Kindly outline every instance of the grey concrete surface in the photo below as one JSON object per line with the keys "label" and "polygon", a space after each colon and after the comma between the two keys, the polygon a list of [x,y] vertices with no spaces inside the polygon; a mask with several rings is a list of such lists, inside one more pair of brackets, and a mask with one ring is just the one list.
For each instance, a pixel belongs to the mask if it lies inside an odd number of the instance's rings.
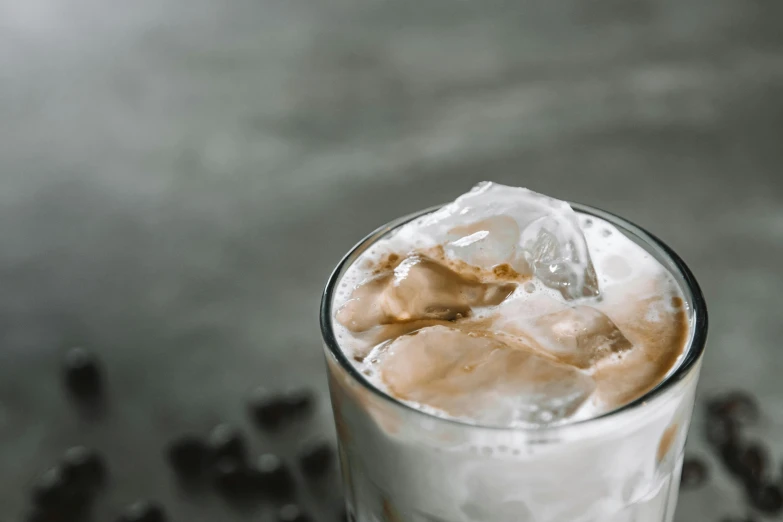
{"label": "grey concrete surface", "polygon": [[[761,398],[766,414],[758,432],[783,456],[783,320],[783,4],[778,0],[577,0],[511,2],[507,0],[133,0],[0,0],[0,521],[20,520],[29,482],[69,445],[86,442],[110,454],[115,483],[98,508],[96,519],[110,520],[124,502],[151,495],[168,503],[174,520],[267,520],[268,514],[233,513],[209,494],[185,501],[161,462],[160,449],[173,432],[205,429],[218,420],[244,420],[242,399],[253,386],[313,385],[324,395],[310,429],[332,436],[316,313],[321,289],[334,263],[361,236],[389,219],[451,198],[486,178],[609,209],[645,226],[672,245],[693,268],[708,298],[713,324],[702,376],[701,395],[731,387],[749,388]],[[75,343],[89,345],[104,358],[110,382],[109,410],[100,422],[81,419],[62,395],[56,365],[64,348]],[[708,522],[742,510],[739,495],[712,460],[714,479],[706,489],[681,495],[677,522]],[[308,505],[326,521],[334,508],[334,494],[308,493]],[[298,434],[279,439],[257,438],[257,446],[291,453],[301,441]],[[688,450],[706,456],[696,425]]]}

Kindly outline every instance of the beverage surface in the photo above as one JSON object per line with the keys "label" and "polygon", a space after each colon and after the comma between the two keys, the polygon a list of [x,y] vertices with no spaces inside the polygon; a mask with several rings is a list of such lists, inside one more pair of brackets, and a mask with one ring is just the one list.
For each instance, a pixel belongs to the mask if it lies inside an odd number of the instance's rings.
{"label": "beverage surface", "polygon": [[366,250],[344,275],[334,301],[334,326],[342,350],[371,384],[394,398],[431,414],[486,426],[535,426],[567,423],[600,415],[638,398],[658,384],[677,364],[687,343],[689,324],[687,305],[673,276],[650,254],[606,221],[574,212],[568,204],[524,189],[483,182],[447,206],[398,228]]}

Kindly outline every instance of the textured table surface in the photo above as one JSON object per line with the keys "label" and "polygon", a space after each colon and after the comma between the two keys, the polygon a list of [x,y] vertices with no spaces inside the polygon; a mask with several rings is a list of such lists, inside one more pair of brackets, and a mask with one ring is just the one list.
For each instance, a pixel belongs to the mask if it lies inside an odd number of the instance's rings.
{"label": "textured table surface", "polygon": [[[783,320],[783,4],[778,0],[565,0],[546,2],[427,0],[139,0],[0,0],[0,521],[20,519],[30,481],[71,444],[90,444],[110,455],[114,484],[102,501],[95,520],[110,520],[120,505],[139,497],[156,497],[167,503],[175,520],[260,520],[228,509],[208,494],[186,502],[161,461],[161,449],[172,433],[205,430],[219,420],[244,422],[243,397],[255,386],[313,385],[322,396],[309,429],[333,437],[316,315],[321,288],[337,259],[366,232],[395,217],[451,198],[487,178],[606,208],[645,226],[676,249],[695,270],[709,302],[712,326],[700,395],[738,386],[758,394],[766,411],[758,431],[783,455]],[[108,410],[99,421],[80,418],[62,394],[57,365],[64,347],[88,345],[104,359],[110,384]],[[714,478],[705,489],[682,494],[677,522],[711,522],[728,513],[740,513],[738,493],[711,459]],[[283,438],[255,438],[255,444],[288,454],[303,441],[294,433]],[[327,521],[336,499],[311,491],[308,502]],[[706,455],[696,428],[688,444],[694,454]]]}

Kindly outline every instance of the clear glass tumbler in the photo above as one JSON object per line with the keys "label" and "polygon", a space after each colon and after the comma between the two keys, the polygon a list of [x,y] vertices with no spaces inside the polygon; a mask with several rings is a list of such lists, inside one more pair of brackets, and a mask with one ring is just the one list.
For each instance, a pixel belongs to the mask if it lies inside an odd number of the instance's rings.
{"label": "clear glass tumbler", "polygon": [[322,299],[321,321],[348,513],[352,521],[369,522],[672,522],[677,499],[683,455],[707,333],[707,310],[701,290],[686,264],[659,239],[621,218],[595,208],[574,204],[575,211],[608,221],[654,256],[672,273],[682,290],[689,314],[690,330],[686,351],[677,367],[656,387],[632,403],[599,417],[560,426],[531,429],[482,427],[433,416],[399,402],[375,388],[358,372],[342,351],[333,330],[333,299],[345,270],[376,241],[403,224],[435,209],[404,217],[377,229],[348,253],[330,277]]}

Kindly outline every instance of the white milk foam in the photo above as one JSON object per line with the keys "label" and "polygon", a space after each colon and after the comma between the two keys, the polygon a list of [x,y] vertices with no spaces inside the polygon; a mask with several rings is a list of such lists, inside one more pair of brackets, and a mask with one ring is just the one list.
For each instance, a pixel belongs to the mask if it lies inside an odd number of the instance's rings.
{"label": "white milk foam", "polygon": [[[377,268],[392,253],[404,258],[408,253],[442,246],[448,256],[488,270],[501,263],[508,263],[519,274],[535,273],[529,280],[518,282],[514,291],[500,305],[473,308],[473,320],[492,319],[492,332],[502,335],[520,331],[533,336],[539,331],[542,318],[585,305],[589,313],[594,309],[615,321],[624,348],[599,360],[572,361],[582,355],[578,352],[567,352],[568,364],[577,366],[579,377],[586,374],[595,387],[582,390],[586,395],[575,410],[556,418],[546,412],[534,418],[497,420],[492,417],[455,415],[421,402],[397,398],[427,413],[477,424],[510,426],[536,424],[565,423],[595,417],[629,402],[656,385],[680,363],[687,334],[676,336],[677,320],[685,321],[684,300],[672,275],[654,258],[611,224],[597,217],[574,213],[567,204],[529,191],[484,183],[453,204],[405,225],[374,244],[345,272],[334,298],[334,309],[338,310],[349,301],[355,288],[377,275]],[[334,320],[333,325],[341,347],[353,364],[376,387],[390,395],[395,396],[383,378],[376,355],[381,351],[368,345],[367,339]],[[554,253],[537,265],[529,242],[541,238],[541,223],[556,238]],[[541,345],[562,340],[547,330]],[[562,346],[550,346],[559,359],[561,350]],[[514,396],[498,398],[498,402],[518,400]],[[543,281],[539,274],[545,278],[555,274],[554,280]],[[570,324],[554,322],[552,328]],[[656,360],[647,369],[647,358]],[[593,291],[596,281],[600,296]]]}

